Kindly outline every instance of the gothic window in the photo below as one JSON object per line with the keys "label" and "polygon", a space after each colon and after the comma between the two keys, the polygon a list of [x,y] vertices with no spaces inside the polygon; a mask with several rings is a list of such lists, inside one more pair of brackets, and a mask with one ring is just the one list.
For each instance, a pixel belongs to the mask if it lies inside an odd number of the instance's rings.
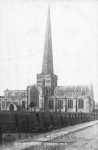
{"label": "gothic window", "polygon": [[45,85],[45,79],[43,79],[43,85]]}
{"label": "gothic window", "polygon": [[53,100],[49,100],[49,109],[53,109]]}
{"label": "gothic window", "polygon": [[73,108],[73,100],[69,99],[71,100],[68,100],[68,108]]}
{"label": "gothic window", "polygon": [[63,101],[62,100],[58,100],[58,109],[63,109]]}
{"label": "gothic window", "polygon": [[25,101],[22,101],[22,108],[25,108]]}
{"label": "gothic window", "polygon": [[3,102],[2,100],[2,108],[4,109],[6,105],[4,100]]}
{"label": "gothic window", "polygon": [[30,90],[30,102],[34,102],[34,103],[37,107],[39,103],[39,93],[36,87],[32,87]]}
{"label": "gothic window", "polygon": [[14,105],[12,104],[10,104],[9,110],[14,110]]}
{"label": "gothic window", "polygon": [[82,108],[83,110],[84,106],[84,101],[81,97],[81,99],[79,99],[78,104],[78,108]]}

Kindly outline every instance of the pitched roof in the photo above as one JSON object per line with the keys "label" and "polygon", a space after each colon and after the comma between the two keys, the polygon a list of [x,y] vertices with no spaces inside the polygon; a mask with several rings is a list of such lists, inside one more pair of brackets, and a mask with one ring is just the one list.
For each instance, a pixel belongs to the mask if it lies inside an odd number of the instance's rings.
{"label": "pitched roof", "polygon": [[89,87],[85,85],[86,86],[82,86],[80,85],[78,86],[60,86],[56,87],[54,91],[55,95],[64,96],[69,96],[67,97],[71,96],[75,96],[84,95],[88,93],[89,91]]}

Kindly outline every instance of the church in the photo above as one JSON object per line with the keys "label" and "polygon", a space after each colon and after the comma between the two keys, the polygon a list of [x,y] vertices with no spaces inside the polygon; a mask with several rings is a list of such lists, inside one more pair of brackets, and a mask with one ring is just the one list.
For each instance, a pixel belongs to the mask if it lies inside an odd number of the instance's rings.
{"label": "church", "polygon": [[51,29],[50,10],[49,8],[48,11],[46,30],[45,38],[44,51],[43,60],[41,73],[39,74],[37,74],[37,83],[34,85],[27,86],[26,90],[8,90],[8,89],[4,91],[4,97],[1,98],[1,103],[5,101],[6,104],[5,109],[1,109],[4,110],[18,110],[16,109],[20,106],[26,110],[30,111],[30,105],[32,101],[33,103],[36,111],[51,111],[70,112],[92,112],[94,107],[94,101],[93,88],[92,84],[88,86],[89,85],[69,86],[58,86],[57,83],[58,79],[57,75],[54,74],[53,61],[52,41]]}

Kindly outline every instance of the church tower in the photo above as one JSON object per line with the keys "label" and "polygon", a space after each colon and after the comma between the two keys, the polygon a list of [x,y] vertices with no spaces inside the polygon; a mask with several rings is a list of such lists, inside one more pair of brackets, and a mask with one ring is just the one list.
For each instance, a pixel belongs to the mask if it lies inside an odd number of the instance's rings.
{"label": "church tower", "polygon": [[48,8],[48,12],[47,21],[46,30],[45,39],[44,52],[43,59],[42,70],[41,74],[37,74],[37,84],[39,85],[48,87],[54,90],[54,89],[57,85],[57,77],[58,76],[54,75],[53,62],[52,46],[52,40],[51,31],[51,27],[50,12],[50,8]]}

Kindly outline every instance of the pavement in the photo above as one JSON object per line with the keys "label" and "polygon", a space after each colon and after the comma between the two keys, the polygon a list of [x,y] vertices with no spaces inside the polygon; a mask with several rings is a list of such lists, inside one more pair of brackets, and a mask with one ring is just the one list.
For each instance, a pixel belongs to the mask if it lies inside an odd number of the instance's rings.
{"label": "pavement", "polygon": [[[28,148],[36,145],[39,146],[43,143],[48,143],[49,145],[49,141],[53,140],[54,139],[58,138],[62,136],[67,135],[71,133],[78,132],[76,131],[82,130],[84,129],[95,125],[98,124],[98,120],[94,120],[96,121],[85,122],[87,123],[78,124],[76,125],[63,128],[54,130],[46,133],[38,134],[33,134],[33,136],[30,136],[33,138],[20,139],[20,140],[18,139],[14,141],[16,142],[11,145],[10,144],[4,145],[3,144],[0,148],[0,150],[23,150],[28,149]],[[64,144],[66,144],[65,142]]]}

